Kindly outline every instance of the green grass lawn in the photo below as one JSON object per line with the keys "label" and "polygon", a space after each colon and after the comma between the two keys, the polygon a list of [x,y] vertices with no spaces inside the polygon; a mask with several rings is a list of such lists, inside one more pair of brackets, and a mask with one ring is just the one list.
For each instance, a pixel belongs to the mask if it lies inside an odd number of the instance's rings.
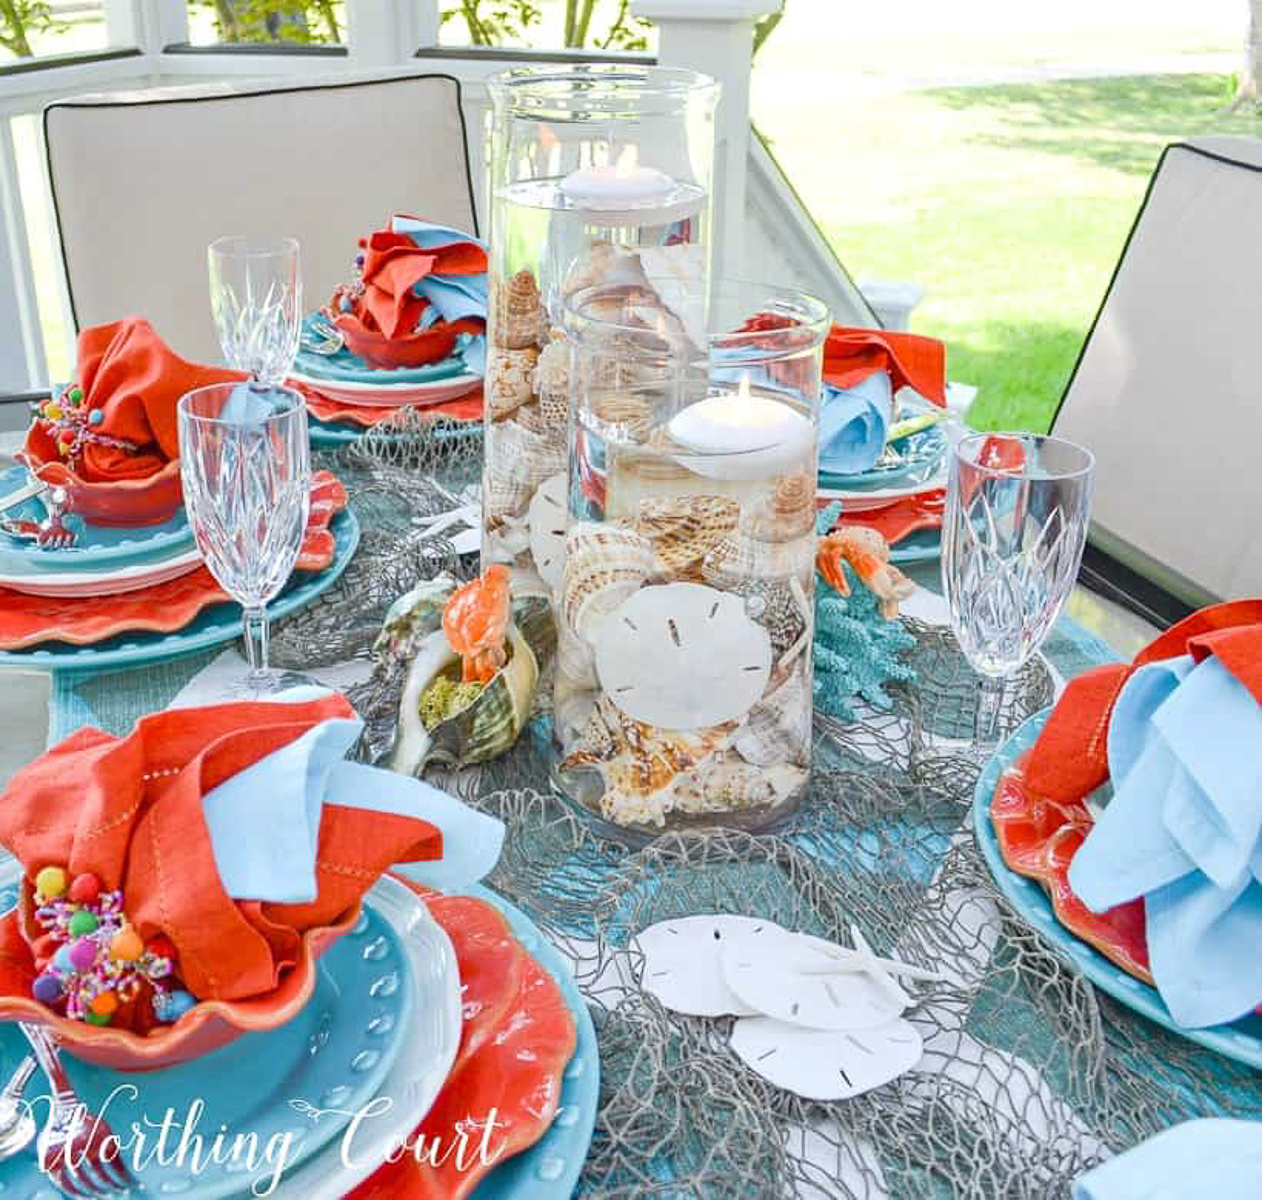
{"label": "green grass lawn", "polygon": [[1164,144],[1208,132],[1262,135],[1262,117],[1226,112],[1230,82],[1220,75],[1164,75],[879,93],[860,90],[837,97],[825,155],[816,128],[813,156],[786,122],[761,122],[765,132],[847,267],[858,277],[915,280],[929,293],[914,315],[912,329],[946,340],[950,377],[981,388],[970,418],[976,426],[1046,429]]}

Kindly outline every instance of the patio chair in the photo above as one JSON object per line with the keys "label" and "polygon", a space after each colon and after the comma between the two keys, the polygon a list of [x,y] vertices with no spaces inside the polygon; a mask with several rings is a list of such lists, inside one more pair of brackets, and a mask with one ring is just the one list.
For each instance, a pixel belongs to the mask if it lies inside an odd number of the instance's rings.
{"label": "patio chair", "polygon": [[226,234],[295,235],[302,246],[305,303],[312,308],[351,274],[356,240],[401,210],[474,233],[478,232],[458,80],[430,74],[303,84],[203,85],[77,97],[52,103],[43,113],[49,169],[72,312],[78,329],[136,312],[147,317],[177,352],[194,359],[219,362],[221,356],[210,317],[205,246]]}
{"label": "patio chair", "polygon": [[1097,458],[1093,517],[1082,581],[1160,625],[1167,625],[1195,607],[1220,599],[1262,594],[1262,293],[1262,141],[1232,137],[1209,137],[1165,148],[1055,417],[1052,431],[1093,448]]}

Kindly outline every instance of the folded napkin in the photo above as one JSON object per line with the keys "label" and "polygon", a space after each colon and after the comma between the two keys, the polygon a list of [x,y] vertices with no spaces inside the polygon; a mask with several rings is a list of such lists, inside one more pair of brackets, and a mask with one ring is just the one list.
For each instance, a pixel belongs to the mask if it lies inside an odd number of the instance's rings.
{"label": "folded napkin", "polygon": [[[87,410],[87,437],[69,466],[87,483],[147,478],[179,457],[176,407],[181,396],[192,389],[214,383],[245,379],[241,372],[189,363],[172,352],[144,318],[130,317],[117,322],[83,330],[78,337],[75,380],[65,391],[78,387],[83,394],[78,408]],[[28,432],[25,449],[33,464],[66,461],[58,447],[58,429],[52,421],[37,417]]]}
{"label": "folded napkin", "polygon": [[[326,805],[428,820],[442,835],[443,858],[405,868],[411,878],[443,890],[461,890],[480,880],[497,862],[504,836],[503,825],[418,779],[343,760],[364,727],[360,719],[333,718],[314,726],[293,741],[218,785],[202,798],[202,809],[221,886],[231,898],[287,904],[311,903],[318,898],[317,849]],[[290,703],[307,702],[314,689],[302,688],[283,693],[275,699]]]}
{"label": "folded napkin", "polygon": [[[1176,1021],[1191,1028],[1235,1020],[1262,1002],[1262,822],[1262,707],[1216,657],[1197,662],[1189,655],[1144,666],[1131,675],[1117,698],[1108,730],[1108,756],[1114,795],[1070,864],[1069,884],[1084,903],[1097,913],[1142,896],[1145,901],[1145,931],[1153,979]],[[1262,632],[1259,628],[1259,658],[1262,662]]]}
{"label": "folded napkin", "polygon": [[1197,1119],[1178,1124],[1084,1174],[1073,1184],[1072,1200],[1253,1200],[1262,1195],[1262,1123],[1231,1119]]}
{"label": "folded napkin", "polygon": [[853,387],[843,389],[824,383],[820,416],[820,440],[819,465],[821,470],[842,475],[857,474],[871,469],[882,455],[893,413],[893,395],[889,375],[878,369]]}
{"label": "folded napkin", "polygon": [[1069,864],[1069,886],[1087,906],[1098,913],[1143,896],[1146,939],[1153,978],[1175,1020],[1192,1028],[1236,1019],[1262,1001],[1262,967],[1255,949],[1262,935],[1262,806],[1258,801],[1262,771],[1262,600],[1216,605],[1191,616],[1156,639],[1131,665],[1096,668],[1070,682],[1024,766],[1030,794],[1055,804],[1078,801],[1111,777],[1114,797]]}
{"label": "folded napkin", "polygon": [[824,389],[820,420],[820,470],[841,474],[857,474],[872,468],[884,450],[888,428],[893,416],[893,395],[905,385],[938,406],[945,406],[945,350],[941,341],[911,334],[833,326],[824,344]]}
{"label": "folded napkin", "polygon": [[[334,299],[335,323],[346,338],[348,347],[374,366],[384,368],[438,361],[452,352],[462,334],[478,339],[484,335],[488,288],[485,247],[465,233],[404,215],[395,215],[388,228],[373,232],[365,242],[359,289],[340,289]],[[478,345],[465,342],[462,347],[476,360],[481,352]]]}
{"label": "folded napkin", "polygon": [[[46,866],[65,867],[70,877],[93,873],[105,890],[121,889],[125,914],[142,939],[164,934],[175,946],[183,986],[197,998],[238,999],[270,991],[298,957],[303,933],[343,917],[392,863],[438,860],[444,852],[441,828],[411,812],[398,812],[385,776],[325,780],[316,841],[314,900],[232,899],[219,879],[215,846],[223,846],[224,826],[216,839],[203,813],[206,799],[216,809],[215,789],[329,722],[354,722],[354,712],[341,696],[324,696],[295,703],[243,703],[167,711],[142,718],[127,737],[117,738],[91,728],[77,732],[17,774],[0,797],[0,841],[22,862],[28,884]],[[278,803],[307,813],[297,840],[308,848],[315,820],[308,799],[322,764],[331,763],[337,734],[323,734],[311,741],[312,753],[265,767],[271,786],[284,763],[304,773],[281,788]],[[37,936],[28,886],[19,916],[28,942]],[[265,792],[252,792],[259,814],[250,818],[266,827]],[[335,725],[344,739],[349,726]]]}

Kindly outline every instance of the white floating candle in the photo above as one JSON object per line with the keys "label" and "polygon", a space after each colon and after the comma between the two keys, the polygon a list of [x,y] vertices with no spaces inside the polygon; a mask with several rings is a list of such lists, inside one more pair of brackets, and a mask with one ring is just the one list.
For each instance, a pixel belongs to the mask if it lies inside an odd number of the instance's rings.
{"label": "white floating candle", "polygon": [[742,376],[737,390],[716,393],[681,410],[668,424],[668,433],[677,442],[697,455],[679,459],[685,466],[709,478],[736,480],[764,478],[795,466],[809,451],[813,434],[810,421],[787,403],[767,396],[751,394],[748,374]]}
{"label": "white floating candle", "polygon": [[617,163],[581,168],[566,176],[560,183],[561,193],[578,208],[599,212],[646,208],[662,203],[671,198],[676,189],[676,181],[662,171],[637,164],[635,146],[627,146]]}

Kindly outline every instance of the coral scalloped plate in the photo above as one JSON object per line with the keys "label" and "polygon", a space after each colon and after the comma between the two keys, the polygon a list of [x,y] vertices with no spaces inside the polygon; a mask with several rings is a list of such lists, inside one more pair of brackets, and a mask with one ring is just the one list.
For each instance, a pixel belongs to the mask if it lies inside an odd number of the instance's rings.
{"label": "coral scalloped plate", "polygon": [[1151,981],[1148,965],[1142,900],[1122,905],[1101,914],[1092,913],[1073,893],[1068,884],[1068,864],[1094,822],[1084,804],[1056,805],[1031,796],[1022,784],[1021,761],[1038,738],[1051,709],[1028,718],[999,749],[977,781],[973,809],[977,842],[999,887],[1015,908],[1094,984],[1125,1005],[1183,1037],[1262,1070],[1262,1015],[1255,1014],[1226,1025],[1191,1030],[1176,1023]]}
{"label": "coral scalloped plate", "polygon": [[[161,1027],[143,1036],[128,1030],[89,1024],[57,1015],[28,995],[33,970],[8,951],[0,955],[0,1020],[15,1020],[48,1026],[62,1047],[90,1063],[125,1072],[142,1072],[178,1065],[225,1046],[243,1033],[274,1029],[297,1016],[313,993],[316,983],[316,961],[337,939],[354,926],[361,912],[358,904],[334,924],[310,930],[303,936],[300,959],[271,992],[239,1001],[202,1000],[170,1026]],[[16,912],[12,911],[0,921],[0,925],[16,927]]]}

